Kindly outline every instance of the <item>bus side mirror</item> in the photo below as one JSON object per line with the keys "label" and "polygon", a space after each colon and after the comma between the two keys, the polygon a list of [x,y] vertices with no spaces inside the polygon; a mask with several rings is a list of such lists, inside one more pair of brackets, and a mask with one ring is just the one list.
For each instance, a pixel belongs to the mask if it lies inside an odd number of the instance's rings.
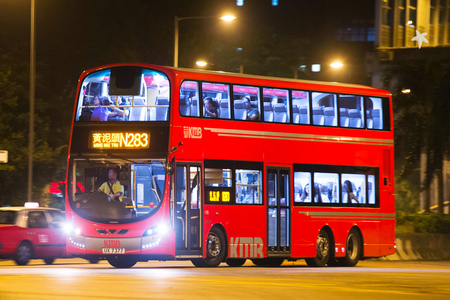
{"label": "bus side mirror", "polygon": [[167,175],[173,175],[174,171],[175,161],[175,157],[173,157],[171,161],[168,161],[165,163],[164,164],[165,171]]}

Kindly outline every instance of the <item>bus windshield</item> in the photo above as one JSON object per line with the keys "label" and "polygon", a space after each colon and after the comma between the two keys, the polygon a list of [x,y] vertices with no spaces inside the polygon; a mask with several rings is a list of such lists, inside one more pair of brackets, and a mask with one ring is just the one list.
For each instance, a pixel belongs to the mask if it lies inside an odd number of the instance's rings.
{"label": "bus windshield", "polygon": [[170,94],[170,86],[168,78],[165,74],[152,70],[129,66],[123,66],[103,70],[92,73],[84,78],[81,87],[76,110],[76,121],[86,122],[105,121],[168,121],[169,104]]}
{"label": "bus windshield", "polygon": [[[71,206],[76,213],[89,220],[100,222],[127,222],[144,219],[156,212],[163,200],[165,181],[165,170],[161,161],[154,161],[136,162],[116,160],[117,161],[90,160],[75,160],[70,176],[76,179],[71,181],[68,191]],[[84,189],[72,189],[80,183],[84,185]]]}

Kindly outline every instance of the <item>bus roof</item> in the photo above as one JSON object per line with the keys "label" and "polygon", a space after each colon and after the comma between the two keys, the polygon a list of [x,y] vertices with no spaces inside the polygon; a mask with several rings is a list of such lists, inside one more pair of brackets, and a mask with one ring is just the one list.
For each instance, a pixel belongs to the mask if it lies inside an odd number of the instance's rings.
{"label": "bus roof", "polygon": [[221,71],[204,70],[187,68],[176,68],[169,66],[162,66],[150,64],[129,63],[129,64],[120,63],[116,64],[106,65],[93,69],[85,71],[82,75],[95,71],[106,68],[122,66],[135,66],[158,69],[162,71],[167,70],[171,70],[177,73],[183,72],[184,73],[192,73],[202,75],[228,76],[229,77],[251,79],[258,80],[277,81],[281,83],[285,82],[309,85],[308,89],[313,89],[322,90],[329,86],[330,91],[341,92],[341,91],[330,90],[334,88],[349,89],[357,89],[359,93],[363,92],[369,94],[374,94],[387,97],[392,95],[390,92],[386,90],[364,85],[345,83],[335,82],[319,81],[298,79],[255,75],[236,73]]}

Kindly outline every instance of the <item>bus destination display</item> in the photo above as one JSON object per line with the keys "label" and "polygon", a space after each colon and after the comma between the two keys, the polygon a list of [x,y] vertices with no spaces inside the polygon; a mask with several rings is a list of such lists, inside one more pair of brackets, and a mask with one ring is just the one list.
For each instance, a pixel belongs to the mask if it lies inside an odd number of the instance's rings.
{"label": "bus destination display", "polygon": [[150,142],[150,132],[103,132],[91,131],[89,135],[89,148],[98,149],[148,149]]}
{"label": "bus destination display", "polygon": [[209,202],[214,203],[222,202],[226,203],[229,203],[230,201],[230,192],[228,191],[209,191]]}

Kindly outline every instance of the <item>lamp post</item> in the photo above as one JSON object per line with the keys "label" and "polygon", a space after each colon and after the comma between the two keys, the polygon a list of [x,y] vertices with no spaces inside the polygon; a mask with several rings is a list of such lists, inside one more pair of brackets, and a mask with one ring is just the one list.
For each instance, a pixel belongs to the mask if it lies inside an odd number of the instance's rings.
{"label": "lamp post", "polygon": [[30,44],[30,80],[29,103],[29,142],[28,175],[28,186],[27,201],[30,202],[32,201],[33,172],[33,162],[34,140],[34,122],[35,100],[35,0],[31,0],[31,21]]}
{"label": "lamp post", "polygon": [[[174,19],[174,26],[175,30],[174,37],[174,67],[178,67],[178,62],[179,34],[179,21],[191,19],[202,19],[215,18],[219,18],[216,16],[211,16],[191,17],[179,17],[175,16]],[[235,17],[230,15],[227,15],[220,18],[219,19],[229,22],[236,18]]]}

